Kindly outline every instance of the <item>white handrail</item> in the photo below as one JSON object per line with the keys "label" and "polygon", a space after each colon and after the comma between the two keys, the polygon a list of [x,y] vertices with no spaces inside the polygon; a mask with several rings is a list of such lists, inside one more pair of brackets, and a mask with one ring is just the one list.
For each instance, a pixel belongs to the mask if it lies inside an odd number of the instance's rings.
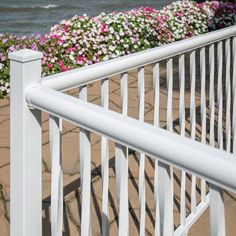
{"label": "white handrail", "polygon": [[125,72],[132,69],[149,64],[171,57],[173,57],[179,54],[182,54],[188,51],[203,47],[210,44],[217,42],[236,35],[236,26],[232,26],[227,28],[219,30],[209,33],[188,39],[151,49],[118,58],[112,60],[81,68],[72,70],[71,71],[59,73],[55,75],[49,76],[42,78],[42,84],[47,87],[56,90],[64,91],[72,88],[87,84],[91,82],[105,78],[120,73]]}
{"label": "white handrail", "polygon": [[38,86],[29,88],[26,95],[26,100],[30,106],[34,107],[69,121],[82,127],[108,137],[124,145],[145,153],[154,158],[158,157],[164,162],[170,163],[197,175],[203,177],[216,185],[232,190],[236,190],[236,158],[231,154],[214,148],[167,131],[125,116],[90,103],[82,101],[73,97],[42,86]]}

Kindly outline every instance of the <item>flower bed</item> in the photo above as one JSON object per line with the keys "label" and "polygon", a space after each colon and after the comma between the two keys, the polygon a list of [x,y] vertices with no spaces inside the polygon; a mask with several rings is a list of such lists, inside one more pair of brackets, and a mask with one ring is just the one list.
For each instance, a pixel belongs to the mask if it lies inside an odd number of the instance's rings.
{"label": "flower bed", "polygon": [[10,92],[9,83],[9,62],[7,58],[8,53],[24,48],[30,48],[36,50],[42,51],[44,56],[42,61],[43,71],[43,76],[49,75],[79,67],[96,63],[162,45],[225,27],[232,25],[236,23],[236,3],[226,3],[215,1],[201,3],[185,0],[174,2],[161,10],[156,10],[149,7],[143,7],[124,12],[115,12],[108,14],[102,13],[96,17],[82,16],[75,16],[68,20],[64,20],[58,24],[52,27],[50,33],[40,37],[40,35],[19,37],[15,35],[4,34],[0,36],[0,98],[5,96]]}

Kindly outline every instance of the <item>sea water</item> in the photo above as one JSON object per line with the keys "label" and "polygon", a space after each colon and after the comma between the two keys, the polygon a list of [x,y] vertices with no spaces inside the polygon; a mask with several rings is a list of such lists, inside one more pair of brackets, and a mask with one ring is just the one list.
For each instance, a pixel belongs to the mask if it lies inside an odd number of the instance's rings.
{"label": "sea water", "polygon": [[107,13],[115,11],[123,11],[142,6],[149,6],[158,9],[162,9],[166,5],[171,3],[171,0],[66,0],[0,0],[0,33],[15,33],[21,35],[35,34],[38,33],[43,34],[49,32],[50,27],[64,19],[68,19],[73,16],[86,14],[92,16],[98,15],[99,13],[103,12]]}

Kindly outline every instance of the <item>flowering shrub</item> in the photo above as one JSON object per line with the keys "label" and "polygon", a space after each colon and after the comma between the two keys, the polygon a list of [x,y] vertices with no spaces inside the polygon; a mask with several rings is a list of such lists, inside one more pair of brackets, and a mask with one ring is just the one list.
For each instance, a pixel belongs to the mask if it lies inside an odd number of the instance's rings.
{"label": "flowering shrub", "polygon": [[210,4],[205,4],[207,8],[208,7],[214,6],[213,11],[214,14],[209,22],[209,28],[211,31],[214,30],[219,29],[230,26],[236,24],[236,3],[230,2],[221,2],[213,1],[210,6],[207,6]]}
{"label": "flowering shrub", "polygon": [[20,37],[8,34],[0,35],[0,97],[3,97],[9,93],[9,62],[7,58],[8,53],[24,48],[42,51],[44,56],[42,61],[43,71],[43,76],[65,71],[75,68],[96,63],[161,45],[187,38],[217,29],[232,25],[236,23],[236,3],[231,3],[214,1],[199,3],[189,0],[175,1],[161,10],[156,10],[149,7],[143,7],[124,12],[115,12],[108,14],[102,13],[95,17],[90,17],[86,15],[80,16],[75,16],[68,20],[64,20],[58,24],[52,27],[50,33],[43,36],[38,35],[34,36]]}
{"label": "flowering shrub", "polygon": [[9,75],[9,61],[7,58],[8,53],[16,51],[25,48],[29,48],[33,50],[43,50],[45,45],[41,46],[39,45],[43,44],[39,41],[43,39],[40,35],[28,36],[19,37],[15,35],[5,34],[0,34],[0,98],[4,97],[4,96],[10,92]]}
{"label": "flowering shrub", "polygon": [[168,27],[172,32],[172,40],[174,41],[198,35],[207,32],[208,26],[209,13],[203,12],[199,7],[197,3],[190,1],[175,1],[177,2],[173,2],[171,5],[164,7],[164,11],[168,18]]}
{"label": "flowering shrub", "polygon": [[96,17],[82,16],[84,17],[74,16],[72,19],[63,21],[58,25],[53,26],[50,33],[46,36],[50,45],[46,51],[43,63],[45,66],[44,74],[49,74],[58,72],[85,65],[96,63],[150,48],[154,47],[158,45],[170,42],[169,37],[170,32],[165,26],[165,17],[158,12],[150,8],[141,8],[130,11],[107,14],[103,13]]}

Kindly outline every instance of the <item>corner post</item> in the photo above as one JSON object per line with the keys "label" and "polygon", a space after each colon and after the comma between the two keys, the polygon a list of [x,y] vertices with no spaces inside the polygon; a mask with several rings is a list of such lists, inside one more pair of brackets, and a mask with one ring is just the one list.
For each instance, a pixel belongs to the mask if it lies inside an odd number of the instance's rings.
{"label": "corner post", "polygon": [[10,222],[10,236],[42,236],[42,204],[41,159],[41,112],[36,109],[32,109],[28,107],[25,97],[26,91],[30,86],[40,84],[41,76],[41,63],[42,53],[26,49],[25,49],[9,54],[10,64],[10,80],[11,86],[10,109],[10,143],[11,147],[10,154]]}

